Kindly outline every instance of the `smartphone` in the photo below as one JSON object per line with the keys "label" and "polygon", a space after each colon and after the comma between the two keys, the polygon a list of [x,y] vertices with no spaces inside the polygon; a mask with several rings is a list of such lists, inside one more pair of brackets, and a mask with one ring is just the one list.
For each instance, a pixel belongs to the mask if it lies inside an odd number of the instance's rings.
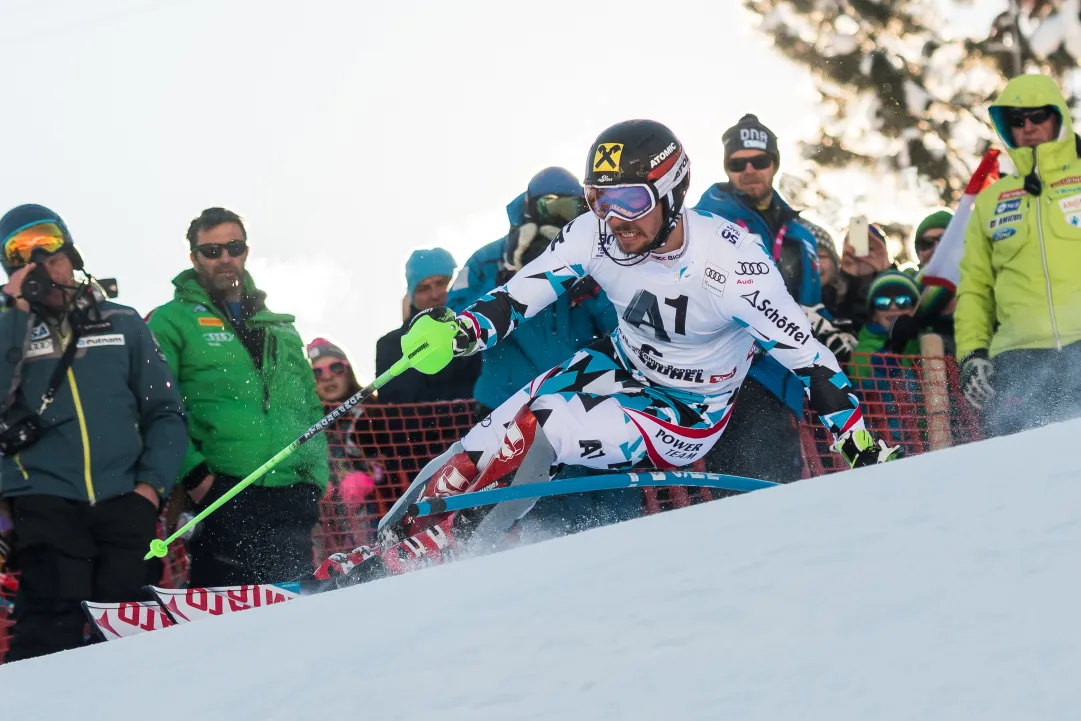
{"label": "smartphone", "polygon": [[849,242],[853,248],[855,255],[859,257],[866,257],[869,253],[869,233],[867,217],[859,216],[857,217],[852,217],[849,224]]}
{"label": "smartphone", "polygon": [[110,299],[114,299],[118,297],[118,284],[116,278],[104,278],[100,279],[95,279],[106,295]]}

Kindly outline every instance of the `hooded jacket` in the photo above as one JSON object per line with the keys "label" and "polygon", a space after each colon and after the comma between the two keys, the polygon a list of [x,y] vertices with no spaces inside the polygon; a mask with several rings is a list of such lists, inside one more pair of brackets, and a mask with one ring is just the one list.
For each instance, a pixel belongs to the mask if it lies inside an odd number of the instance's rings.
{"label": "hooded jacket", "polygon": [[[991,118],[1018,172],[1001,179],[978,194],[973,212],[967,226],[954,317],[958,359],[978,349],[987,349],[992,357],[1009,350],[1062,348],[1081,339],[1081,203],[1081,167],[1070,112],[1059,87],[1051,78],[1041,75],[1023,75],[1010,81],[990,109]],[[1063,122],[1057,138],[1033,148],[1015,147],[1005,110],[1015,107],[1039,107],[1049,105],[1057,107]]]}

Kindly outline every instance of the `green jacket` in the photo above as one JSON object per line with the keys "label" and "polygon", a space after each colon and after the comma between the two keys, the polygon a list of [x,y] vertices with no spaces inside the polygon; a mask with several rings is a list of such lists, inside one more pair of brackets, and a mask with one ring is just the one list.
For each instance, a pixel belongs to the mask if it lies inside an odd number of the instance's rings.
{"label": "green jacket", "polygon": [[[879,360],[869,356],[877,354],[890,353],[887,347],[889,339],[889,334],[887,330],[877,323],[869,322],[860,329],[857,344],[853,351],[853,358],[848,365],[847,372],[850,378],[868,378],[877,377],[882,374],[876,372],[874,367],[881,366],[908,367],[912,365],[909,359],[896,359],[891,355],[888,360],[884,357]],[[920,355],[920,342],[918,338],[914,338],[907,343],[901,355]]]}
{"label": "green jacket", "polygon": [[[1022,75],[1010,81],[989,111],[1019,173],[1003,178],[978,194],[966,231],[964,256],[961,261],[955,320],[957,357],[961,359],[976,349],[988,349],[991,357],[1013,349],[1059,348],[1081,340],[1081,210],[1081,167],[1070,112],[1055,81],[1043,75]],[[1064,123],[1057,139],[1032,148],[1013,147],[1011,131],[1003,116],[1006,108],[1048,105],[1058,107]],[[1039,196],[1024,191],[1024,178],[1035,170],[1043,189]]]}
{"label": "green jacket", "polygon": [[[215,304],[197,280],[194,270],[186,270],[174,278],[175,298],[152,312],[149,324],[177,381],[188,415],[191,441],[179,475],[200,478],[208,472],[245,478],[322,418],[324,414],[301,338],[293,326],[294,316],[270,312],[264,305],[265,294],[257,289],[250,275],[246,275],[242,332],[238,333],[221,306]],[[319,434],[258,480],[257,485],[284,486],[312,482],[325,492],[329,476],[327,440]]]}
{"label": "green jacket", "polygon": [[[40,494],[93,503],[131,493],[138,482],[150,484],[164,500],[173,488],[187,442],[187,433],[183,409],[172,376],[145,323],[133,309],[103,300],[99,306],[101,317],[83,323],[74,358],[41,419],[47,429],[36,443],[11,456],[0,458],[0,495],[7,497]],[[71,336],[71,326],[67,319],[60,323],[46,322],[12,307],[0,312],[0,386],[6,399],[21,357],[17,395],[23,408],[39,411],[41,400]]]}

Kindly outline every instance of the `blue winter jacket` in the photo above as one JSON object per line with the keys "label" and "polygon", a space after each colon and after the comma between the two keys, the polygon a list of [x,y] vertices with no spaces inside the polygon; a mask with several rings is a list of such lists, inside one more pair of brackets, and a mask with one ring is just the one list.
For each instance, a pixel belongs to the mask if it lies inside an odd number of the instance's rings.
{"label": "blue winter jacket", "polygon": [[[799,213],[790,207],[778,192],[774,190],[772,203],[779,209],[775,217],[781,226],[772,228],[750,198],[727,183],[717,183],[709,188],[699,200],[696,209],[710,212],[737,223],[749,231],[760,236],[767,254],[773,255],[775,239],[782,231],[782,260],[778,264],[790,292],[800,305],[811,306],[821,303],[821,282],[818,264],[817,245],[814,235],[799,222]],[[796,414],[802,414],[804,406],[804,387],[795,376],[770,356],[760,354],[750,369],[749,375],[782,401]],[[785,262],[789,257],[797,260],[799,273],[791,273]]]}
{"label": "blue winter jacket", "polygon": [[[485,351],[481,374],[474,389],[474,397],[480,404],[494,409],[537,376],[569,358],[577,351],[611,332],[617,324],[616,312],[603,291],[585,298],[572,307],[573,291],[558,298],[555,303],[522,324],[507,338],[491,349]],[[499,285],[497,279],[506,241],[505,237],[486,245],[472,255],[460,272],[448,296],[448,306],[459,313],[483,295]]]}

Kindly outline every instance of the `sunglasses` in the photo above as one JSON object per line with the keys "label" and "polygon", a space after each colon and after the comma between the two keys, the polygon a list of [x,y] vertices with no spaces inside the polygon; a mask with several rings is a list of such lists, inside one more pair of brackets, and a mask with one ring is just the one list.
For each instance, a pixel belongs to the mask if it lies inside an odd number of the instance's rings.
{"label": "sunglasses", "polygon": [[876,310],[889,310],[893,304],[900,310],[905,310],[915,306],[916,300],[910,296],[905,295],[899,296],[878,296],[873,299],[873,305]]}
{"label": "sunglasses", "polygon": [[1011,128],[1024,128],[1026,119],[1037,125],[1042,124],[1052,117],[1058,114],[1052,107],[1043,107],[1034,109],[1029,108],[1013,109],[1007,113],[1007,120]]}
{"label": "sunglasses", "polygon": [[65,243],[64,233],[56,223],[41,223],[17,231],[6,239],[3,244],[4,255],[10,265],[16,267],[30,263],[35,250],[40,249],[46,253],[51,254],[61,249]]}
{"label": "sunglasses", "polygon": [[323,367],[313,367],[314,378],[318,380],[322,378],[325,371],[329,371],[329,375],[339,376],[344,375],[348,367],[348,364],[342,361],[335,361],[325,368]]}
{"label": "sunglasses", "polygon": [[585,186],[585,201],[590,210],[602,221],[606,221],[613,216],[628,221],[633,221],[643,217],[653,210],[656,205],[656,199],[648,184],[630,184],[610,186]]}
{"label": "sunglasses", "polygon": [[729,173],[741,173],[746,171],[748,164],[757,170],[764,170],[770,167],[773,163],[772,156],[765,154],[748,157],[736,158],[731,158],[726,161],[726,167]]}
{"label": "sunglasses", "polygon": [[222,255],[223,251],[227,251],[231,257],[239,257],[247,253],[248,247],[245,240],[233,240],[223,244],[208,243],[196,246],[195,250],[206,259],[219,259]]}

